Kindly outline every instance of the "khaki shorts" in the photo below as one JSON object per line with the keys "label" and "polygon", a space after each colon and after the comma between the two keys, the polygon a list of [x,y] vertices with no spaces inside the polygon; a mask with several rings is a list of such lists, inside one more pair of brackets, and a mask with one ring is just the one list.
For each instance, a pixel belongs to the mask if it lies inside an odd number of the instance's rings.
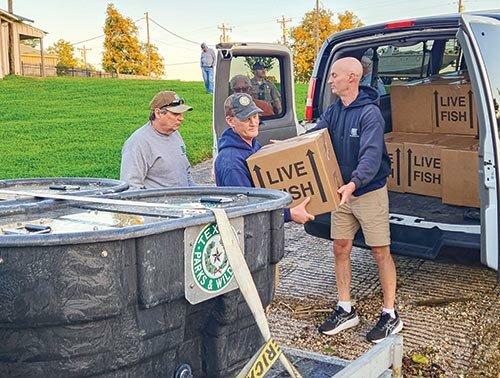
{"label": "khaki shorts", "polygon": [[387,185],[384,187],[364,194],[358,197],[352,196],[350,202],[342,206],[332,213],[331,224],[331,235],[333,239],[342,239],[353,240],[357,231],[361,228],[367,245],[371,247],[378,247],[390,245],[389,210]]}

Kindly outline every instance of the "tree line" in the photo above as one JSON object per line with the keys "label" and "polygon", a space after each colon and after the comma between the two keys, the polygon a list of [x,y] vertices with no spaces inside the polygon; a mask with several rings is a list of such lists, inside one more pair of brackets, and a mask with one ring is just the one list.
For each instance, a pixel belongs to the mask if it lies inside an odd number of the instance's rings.
{"label": "tree line", "polygon": [[[125,17],[117,10],[113,4],[108,4],[107,9],[107,14],[103,30],[104,32],[103,54],[101,62],[102,68],[105,72],[121,74],[148,75],[159,77],[165,74],[165,69],[163,57],[158,53],[158,49],[155,45],[140,42],[139,40],[137,27],[131,18]],[[90,69],[95,69],[93,66],[75,57],[75,49],[74,45],[63,39],[61,39],[47,49],[47,52],[58,56],[58,67]]]}
{"label": "tree line", "polygon": [[[104,72],[125,74],[146,75],[150,74],[159,77],[165,74],[165,67],[163,57],[159,54],[158,49],[155,45],[140,42],[138,36],[138,29],[131,18],[123,16],[112,4],[108,4],[104,28],[104,47],[101,64]],[[316,24],[318,24],[318,34],[319,46],[332,34],[344,30],[362,26],[361,20],[353,13],[349,11],[334,14],[330,9],[320,8],[318,12],[314,9],[306,13],[299,24],[288,32],[289,47],[292,51],[295,70],[295,80],[299,82],[307,82],[311,76],[314,63],[316,59]],[[75,57],[75,47],[69,42],[62,39],[48,48],[47,52],[58,56],[58,66],[73,68],[95,69],[91,65]]]}

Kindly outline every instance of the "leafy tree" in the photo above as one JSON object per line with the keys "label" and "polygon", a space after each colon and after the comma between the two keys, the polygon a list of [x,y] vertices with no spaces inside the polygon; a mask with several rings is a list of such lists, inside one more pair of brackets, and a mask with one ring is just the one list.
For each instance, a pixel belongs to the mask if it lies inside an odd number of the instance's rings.
{"label": "leafy tree", "polygon": [[29,46],[33,48],[38,48],[40,44],[40,40],[36,38],[31,39],[21,40],[20,39],[20,44],[21,44]]}
{"label": "leafy tree", "polygon": [[[165,69],[163,57],[158,53],[158,49],[154,44],[149,44],[150,58],[150,71],[152,75],[159,77],[165,74],[164,67]],[[142,47],[146,60],[145,63],[147,70],[148,63],[147,58],[148,60],[148,48],[147,44],[143,44]]]}
{"label": "leafy tree", "polygon": [[138,30],[131,18],[126,18],[120,14],[113,4],[108,4],[107,9],[107,16],[105,21],[104,32],[105,36],[102,63],[103,69],[107,72],[142,75],[147,75],[147,58],[138,39]]}
{"label": "leafy tree", "polygon": [[272,69],[274,65],[275,61],[275,58],[271,57],[263,57],[257,56],[259,57],[247,56],[249,57],[245,57],[245,64],[252,72],[253,65],[258,62],[263,64],[263,67],[264,65],[266,71],[268,71]]}
{"label": "leafy tree", "polygon": [[[295,69],[295,77],[298,82],[307,82],[310,78],[316,57],[315,29],[316,25],[316,11],[313,10],[306,13],[300,25],[291,29],[290,35],[291,37],[291,45]],[[319,47],[332,34],[336,32],[361,26],[363,25],[358,17],[349,11],[337,14],[337,22],[332,21],[333,13],[330,9],[319,8]]]}
{"label": "leafy tree", "polygon": [[359,27],[364,26],[362,22],[354,13],[350,11],[347,11],[343,13],[338,13],[337,16],[338,20],[336,24],[337,31],[340,31]]}
{"label": "leafy tree", "polygon": [[57,67],[77,68],[80,64],[78,60],[74,55],[74,46],[70,42],[63,40],[65,39],[60,39],[55,43],[51,46],[47,48],[47,53],[56,55],[58,56],[58,60]]}

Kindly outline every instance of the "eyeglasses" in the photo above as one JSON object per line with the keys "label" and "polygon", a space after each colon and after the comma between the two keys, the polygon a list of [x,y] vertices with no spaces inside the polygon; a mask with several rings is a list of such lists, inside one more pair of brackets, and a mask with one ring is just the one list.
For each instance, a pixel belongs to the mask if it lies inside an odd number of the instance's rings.
{"label": "eyeglasses", "polygon": [[171,102],[160,107],[159,108],[161,109],[167,107],[180,106],[178,105],[184,104],[184,99],[180,98],[176,98],[175,100]]}
{"label": "eyeglasses", "polygon": [[247,87],[235,87],[232,89],[234,93],[235,92],[246,92],[250,90],[250,87],[246,86]]}

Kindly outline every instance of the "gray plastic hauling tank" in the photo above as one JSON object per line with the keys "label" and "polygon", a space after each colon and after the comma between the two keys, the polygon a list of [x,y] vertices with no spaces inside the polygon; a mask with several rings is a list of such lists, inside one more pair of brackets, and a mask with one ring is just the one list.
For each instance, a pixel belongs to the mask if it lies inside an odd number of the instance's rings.
{"label": "gray plastic hauling tank", "polygon": [[[274,295],[275,264],[282,258],[284,251],[283,207],[292,202],[288,194],[274,190],[233,188],[190,188],[127,192],[110,196],[115,198],[172,204],[172,209],[152,209],[129,206],[54,203],[53,207],[0,217],[0,377],[173,377],[182,365],[190,367],[194,377],[233,377],[264,343],[254,319],[238,289],[192,305],[185,297],[185,273],[188,259],[196,272],[196,247],[204,240],[208,254],[199,260],[211,261],[214,239],[206,239],[210,225],[215,219],[211,212],[199,208],[203,204],[225,208],[232,224],[240,222],[240,243],[244,245],[245,256],[264,306],[270,303]],[[198,229],[202,229],[193,243],[185,239]],[[222,268],[222,262],[218,265],[208,263],[203,269]],[[188,286],[201,291],[202,286],[199,282]],[[41,234],[44,227],[50,227],[51,233]],[[184,250],[193,251],[185,260]]]}
{"label": "gray plastic hauling tank", "polygon": [[[110,179],[92,178],[77,178],[55,177],[53,178],[42,178],[20,179],[0,180],[0,189],[15,192],[26,191],[43,194],[88,195],[99,195],[120,192],[128,189],[128,184],[123,181]],[[0,194],[0,214],[8,212],[14,212],[27,206],[32,206],[54,201],[16,195],[10,196],[11,195]]]}

